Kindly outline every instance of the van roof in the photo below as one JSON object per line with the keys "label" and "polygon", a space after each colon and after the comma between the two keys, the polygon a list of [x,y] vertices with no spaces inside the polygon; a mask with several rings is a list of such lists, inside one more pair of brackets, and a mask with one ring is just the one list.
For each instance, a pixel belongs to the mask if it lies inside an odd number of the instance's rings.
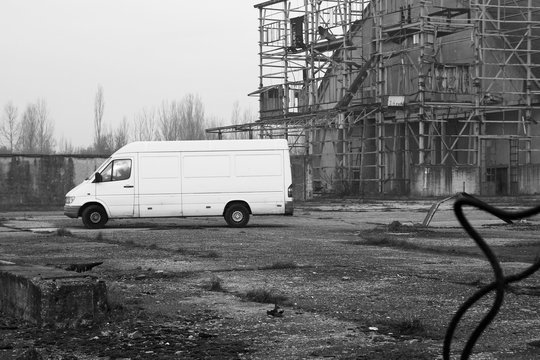
{"label": "van roof", "polygon": [[117,150],[114,154],[145,152],[160,152],[181,151],[185,152],[190,151],[215,151],[238,150],[288,150],[288,144],[286,139],[257,139],[251,140],[243,139],[241,140],[195,140],[173,141],[143,141],[130,143]]}

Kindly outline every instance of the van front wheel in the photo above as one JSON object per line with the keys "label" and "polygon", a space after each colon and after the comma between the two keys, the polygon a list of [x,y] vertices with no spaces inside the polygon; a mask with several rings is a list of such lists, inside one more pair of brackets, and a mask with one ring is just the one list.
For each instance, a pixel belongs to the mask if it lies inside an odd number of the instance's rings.
{"label": "van front wheel", "polygon": [[87,228],[94,229],[103,228],[108,221],[108,217],[105,211],[102,206],[96,205],[91,205],[83,210],[82,215],[82,220],[84,224]]}
{"label": "van front wheel", "polygon": [[234,227],[242,227],[246,226],[249,220],[249,212],[245,205],[239,204],[234,204],[229,206],[225,212],[224,217],[229,226]]}

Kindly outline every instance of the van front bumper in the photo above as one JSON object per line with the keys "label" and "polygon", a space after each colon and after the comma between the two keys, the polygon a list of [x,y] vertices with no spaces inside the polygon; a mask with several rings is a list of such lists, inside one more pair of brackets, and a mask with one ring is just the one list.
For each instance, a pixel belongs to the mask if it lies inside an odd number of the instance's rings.
{"label": "van front bumper", "polygon": [[66,205],[64,207],[64,215],[71,218],[77,218],[79,213],[80,206],[76,206]]}
{"label": "van front bumper", "polygon": [[294,211],[294,208],[293,201],[286,201],[285,206],[285,210],[284,215],[292,216]]}

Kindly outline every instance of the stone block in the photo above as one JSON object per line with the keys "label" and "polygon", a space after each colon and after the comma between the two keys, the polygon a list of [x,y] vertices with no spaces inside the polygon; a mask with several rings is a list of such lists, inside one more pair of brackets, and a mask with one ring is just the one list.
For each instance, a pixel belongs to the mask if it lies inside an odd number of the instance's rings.
{"label": "stone block", "polygon": [[0,311],[4,313],[34,324],[38,326],[67,327],[74,327],[99,320],[107,310],[107,291],[105,282],[99,280],[92,276],[44,266],[10,264],[0,263]]}

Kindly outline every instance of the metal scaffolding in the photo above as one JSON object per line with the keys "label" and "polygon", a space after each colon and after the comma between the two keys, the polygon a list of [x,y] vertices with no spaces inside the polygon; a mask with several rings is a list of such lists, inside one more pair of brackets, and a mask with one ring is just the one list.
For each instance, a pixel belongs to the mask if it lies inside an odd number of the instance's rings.
{"label": "metal scaffolding", "polygon": [[309,191],[314,193],[327,191],[356,194],[373,193],[432,193],[432,173],[439,171],[439,177],[454,178],[440,193],[456,191],[455,169],[464,169],[477,176],[479,193],[519,193],[523,166],[540,163],[540,133],[537,129],[540,105],[540,4],[531,0],[328,0],[272,0],[254,6],[259,12],[259,88],[251,94],[260,98],[260,120],[254,123],[207,129],[221,137],[231,133],[246,132],[251,137],[288,137],[293,153],[307,155],[312,176]]}

